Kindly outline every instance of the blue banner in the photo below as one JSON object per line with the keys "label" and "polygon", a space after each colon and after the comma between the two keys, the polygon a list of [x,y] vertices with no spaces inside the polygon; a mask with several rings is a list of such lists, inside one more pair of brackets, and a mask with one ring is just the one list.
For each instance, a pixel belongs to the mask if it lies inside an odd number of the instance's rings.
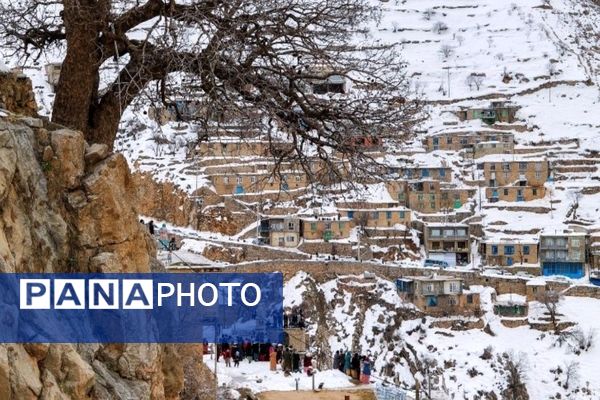
{"label": "blue banner", "polygon": [[240,274],[224,273],[151,273],[145,274],[0,274],[0,343],[162,343],[241,342],[245,340],[264,343],[282,343],[283,318],[282,297],[283,279],[281,273]]}

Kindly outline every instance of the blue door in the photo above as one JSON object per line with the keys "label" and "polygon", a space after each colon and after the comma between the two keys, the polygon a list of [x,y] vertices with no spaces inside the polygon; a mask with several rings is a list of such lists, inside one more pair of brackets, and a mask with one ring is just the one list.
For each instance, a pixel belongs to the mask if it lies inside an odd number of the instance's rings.
{"label": "blue door", "polygon": [[244,189],[242,185],[237,185],[235,189],[235,193],[238,194],[242,194],[244,193]]}

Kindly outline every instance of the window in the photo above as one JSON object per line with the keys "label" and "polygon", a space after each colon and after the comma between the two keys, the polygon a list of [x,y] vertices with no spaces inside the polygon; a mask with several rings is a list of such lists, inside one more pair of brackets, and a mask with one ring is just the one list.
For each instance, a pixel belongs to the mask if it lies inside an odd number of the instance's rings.
{"label": "window", "polygon": [[386,219],[392,219],[392,212],[390,211],[386,211]]}
{"label": "window", "polygon": [[426,301],[427,306],[430,307],[437,307],[438,299],[437,301],[437,296],[427,296]]}
{"label": "window", "polygon": [[537,189],[535,188],[532,189],[532,194],[533,196],[537,196]]}
{"label": "window", "polygon": [[434,237],[440,237],[441,235],[441,229],[431,229],[431,236]]}
{"label": "window", "polygon": [[424,287],[424,292],[427,293],[433,293],[434,291],[434,284],[432,283],[426,283]]}
{"label": "window", "polygon": [[505,188],[504,190],[503,188],[503,194],[504,196],[508,196],[509,194],[509,189]]}
{"label": "window", "polygon": [[457,293],[460,291],[460,287],[459,282],[449,282],[448,289],[450,293]]}
{"label": "window", "polygon": [[439,171],[439,175],[440,177],[444,177],[446,176],[446,172],[444,168],[440,168]]}
{"label": "window", "polygon": [[257,178],[255,177],[257,176],[251,176],[250,180],[252,184],[256,183]]}
{"label": "window", "polygon": [[510,172],[504,172],[504,179],[506,180],[510,179]]}
{"label": "window", "polygon": [[525,162],[519,162],[519,171],[525,171],[527,168],[527,163]]}
{"label": "window", "polygon": [[539,171],[538,172],[542,171],[542,162],[536,162],[535,167],[535,171]]}
{"label": "window", "polygon": [[295,223],[293,222],[288,222],[288,230],[294,230],[295,226]]}
{"label": "window", "polygon": [[430,208],[432,209],[436,209],[436,205],[435,202],[430,202]]}
{"label": "window", "polygon": [[223,183],[225,184],[229,184],[229,177],[225,176],[224,178],[223,176]]}
{"label": "window", "polygon": [[447,144],[452,144],[453,140],[453,138],[449,136],[449,137],[446,138],[447,142]]}
{"label": "window", "polygon": [[422,169],[421,172],[421,176],[424,177],[428,177],[430,176],[429,169]]}
{"label": "window", "polygon": [[301,177],[300,175],[296,175],[295,178],[296,181],[299,182],[301,181]]}
{"label": "window", "polygon": [[510,163],[506,162],[503,162],[502,165],[502,170],[505,171],[510,171]]}
{"label": "window", "polygon": [[291,236],[287,236],[286,239],[286,241],[291,243],[295,242],[295,237],[290,235]]}
{"label": "window", "polygon": [[429,200],[431,201],[435,201],[435,194],[430,194],[429,196]]}
{"label": "window", "polygon": [[457,297],[448,297],[447,302],[448,305],[451,306],[455,306],[459,303],[458,302],[456,298]]}
{"label": "window", "polygon": [[236,179],[236,183],[238,184],[242,184],[243,180],[244,179],[240,176],[237,176]]}
{"label": "window", "polygon": [[311,231],[313,231],[313,232],[317,230],[317,223],[314,223],[314,222],[310,224]]}
{"label": "window", "polygon": [[400,219],[404,219],[405,217],[405,211],[399,211],[399,215]]}
{"label": "window", "polygon": [[343,231],[345,224],[345,222],[340,222],[342,221],[338,222],[338,229],[341,231]]}
{"label": "window", "polygon": [[376,212],[371,212],[371,219],[376,220],[380,219],[379,218],[379,212],[375,211]]}
{"label": "window", "polygon": [[472,294],[468,294],[466,297],[466,300],[468,304],[473,304],[473,296]]}
{"label": "window", "polygon": [[497,245],[493,245],[491,246],[492,254],[493,255],[497,255],[498,253],[498,247]]}
{"label": "window", "polygon": [[349,211],[347,212],[347,216],[349,219],[353,219],[354,213],[354,211]]}
{"label": "window", "polygon": [[464,228],[458,228],[456,231],[457,236],[467,236],[467,230]]}
{"label": "window", "polygon": [[515,251],[514,245],[505,245],[504,248],[504,254],[507,255],[514,255]]}
{"label": "window", "polygon": [[430,183],[429,186],[429,190],[431,191],[435,191],[435,185],[434,183]]}
{"label": "window", "polygon": [[495,171],[496,169],[496,165],[492,163],[491,165],[490,163],[490,171]]}
{"label": "window", "polygon": [[574,247],[579,247],[580,245],[580,240],[577,238],[572,238],[571,241],[571,246]]}
{"label": "window", "polygon": [[422,194],[418,194],[417,197],[419,201],[422,201],[424,197],[424,195]]}
{"label": "window", "polygon": [[468,139],[466,138],[461,138],[460,142],[462,146],[463,145],[467,145],[468,143]]}
{"label": "window", "polygon": [[537,179],[541,179],[541,172],[537,171],[535,173],[535,178]]}
{"label": "window", "polygon": [[512,266],[513,264],[513,258],[511,257],[507,257],[506,262],[507,266]]}
{"label": "window", "polygon": [[398,196],[398,200],[399,202],[403,202],[405,201],[405,197],[404,193],[399,193]]}
{"label": "window", "polygon": [[523,254],[525,255],[529,255],[530,253],[530,247],[528,245],[524,245],[523,248]]}
{"label": "window", "polygon": [[325,225],[325,229],[327,230],[331,230],[331,226],[332,226],[331,222],[326,222]]}
{"label": "window", "polygon": [[454,229],[450,228],[451,229],[444,229],[444,236],[446,237],[450,237],[454,236],[455,232]]}

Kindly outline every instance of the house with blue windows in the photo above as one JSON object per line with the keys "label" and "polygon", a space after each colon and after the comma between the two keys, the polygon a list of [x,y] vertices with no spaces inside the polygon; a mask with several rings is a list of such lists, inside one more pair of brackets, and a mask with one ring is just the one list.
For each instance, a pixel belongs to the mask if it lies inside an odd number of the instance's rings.
{"label": "house with blue windows", "polygon": [[462,279],[452,276],[434,274],[427,276],[404,277],[396,279],[396,287],[400,298],[416,305],[419,309],[427,314],[436,316],[466,314],[475,314],[479,312],[480,300],[479,293],[471,292],[465,287]]}
{"label": "house with blue windows", "polygon": [[544,233],[540,235],[540,244],[539,248],[542,273],[545,276],[550,276],[557,275],[575,279],[581,278],[585,276],[586,268],[586,245],[587,237],[585,233],[575,232],[563,232],[561,233]]}
{"label": "house with blue windows", "polygon": [[484,266],[497,266],[506,267],[528,265],[538,265],[539,261],[538,254],[538,238],[534,237],[528,238],[504,238],[498,239],[494,238],[480,241],[479,249]]}

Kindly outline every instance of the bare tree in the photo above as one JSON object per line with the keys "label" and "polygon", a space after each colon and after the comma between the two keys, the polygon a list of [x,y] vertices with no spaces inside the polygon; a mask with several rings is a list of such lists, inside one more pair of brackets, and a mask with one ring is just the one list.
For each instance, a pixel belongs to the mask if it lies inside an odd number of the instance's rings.
{"label": "bare tree", "polygon": [[432,19],[432,18],[436,13],[433,9],[429,8],[423,12],[423,19],[428,21]]}
{"label": "bare tree", "polygon": [[459,46],[463,46],[461,45],[463,44],[465,40],[464,36],[460,35],[457,35],[456,37],[457,43],[458,41]]}
{"label": "bare tree", "polygon": [[554,290],[547,290],[537,296],[537,300],[544,305],[553,330],[557,334],[559,333],[558,318],[558,308],[559,304],[562,299],[562,295],[558,292]]}
{"label": "bare tree", "polygon": [[485,74],[472,73],[466,77],[466,83],[471,91],[475,87],[478,92],[485,78]]}
{"label": "bare tree", "polygon": [[451,45],[445,44],[443,44],[440,48],[439,52],[444,60],[446,60],[451,56],[454,54],[454,49]]}
{"label": "bare tree", "polygon": [[564,368],[565,376],[565,380],[563,384],[563,389],[568,389],[571,384],[576,385],[579,379],[579,370],[580,366],[579,362],[573,360],[569,362],[565,362]]}
{"label": "bare tree", "polygon": [[446,23],[439,21],[438,20],[432,27],[432,32],[436,33],[437,34],[441,34],[447,31],[448,29],[448,27]]}
{"label": "bare tree", "polygon": [[[178,99],[194,99],[198,112],[194,114],[195,123],[210,131],[223,115],[254,121],[271,139],[283,134],[291,146],[277,155],[277,159],[301,161],[308,169],[307,148],[316,160],[329,160],[334,151],[343,159],[354,160],[360,152],[351,137],[409,130],[420,104],[408,99],[408,86],[404,65],[394,45],[381,45],[362,42],[359,33],[367,29],[368,23],[379,16],[379,9],[365,0],[255,0],[217,1],[205,0],[24,0],[0,4],[0,35],[5,55],[18,58],[24,64],[35,62],[45,55],[65,54],[57,87],[52,115],[53,122],[83,131],[88,141],[105,143],[112,147],[124,111],[133,103],[144,97],[165,107],[174,107],[179,114]],[[340,78],[354,90],[338,95],[314,94],[315,85],[329,82],[334,77]]]}
{"label": "bare tree", "polygon": [[516,355],[513,352],[508,354],[504,354],[504,367],[506,375],[506,387],[503,392],[503,399],[512,400],[521,400],[529,398],[525,381],[527,369],[527,363],[525,354],[521,353]]}

